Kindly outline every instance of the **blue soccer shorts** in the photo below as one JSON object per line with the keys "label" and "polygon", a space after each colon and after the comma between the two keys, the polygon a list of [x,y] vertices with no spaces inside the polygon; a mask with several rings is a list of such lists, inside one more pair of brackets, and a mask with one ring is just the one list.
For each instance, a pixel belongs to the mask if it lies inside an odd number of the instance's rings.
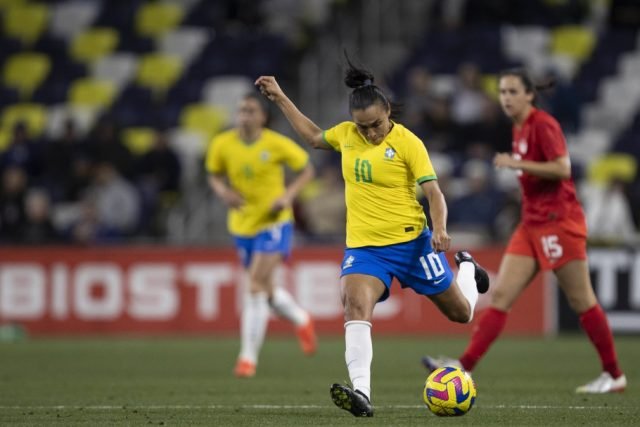
{"label": "blue soccer shorts", "polygon": [[342,263],[341,277],[352,274],[362,274],[376,277],[384,283],[386,289],[379,301],[385,301],[389,296],[393,277],[397,278],[403,288],[408,287],[420,295],[431,295],[440,293],[449,288],[454,276],[444,253],[435,253],[431,245],[431,232],[426,228],[423,233],[415,239],[408,242],[378,247],[371,246],[346,249]]}
{"label": "blue soccer shorts", "polygon": [[289,222],[274,225],[252,237],[237,236],[233,236],[239,257],[243,266],[247,268],[250,264],[254,253],[281,253],[284,260],[290,255],[293,235],[293,225]]}

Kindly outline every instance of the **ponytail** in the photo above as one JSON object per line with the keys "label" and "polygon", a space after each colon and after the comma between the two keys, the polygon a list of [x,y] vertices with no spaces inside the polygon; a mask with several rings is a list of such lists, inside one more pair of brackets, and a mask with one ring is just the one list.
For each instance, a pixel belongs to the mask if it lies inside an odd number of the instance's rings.
{"label": "ponytail", "polygon": [[344,55],[347,63],[347,67],[345,73],[344,82],[346,86],[353,89],[349,97],[349,110],[363,110],[377,102],[382,105],[385,111],[395,112],[391,103],[379,87],[374,84],[374,77],[372,73],[365,69],[357,67],[350,60],[345,49]]}

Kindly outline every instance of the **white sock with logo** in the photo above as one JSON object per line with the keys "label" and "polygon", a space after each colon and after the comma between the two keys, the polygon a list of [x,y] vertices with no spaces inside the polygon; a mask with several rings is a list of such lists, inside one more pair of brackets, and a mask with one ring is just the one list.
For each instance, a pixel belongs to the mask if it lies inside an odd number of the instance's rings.
{"label": "white sock with logo", "polygon": [[269,314],[268,295],[265,291],[257,293],[246,293],[244,297],[243,308],[241,318],[241,343],[240,358],[251,362],[257,365],[258,356],[263,342],[267,327]]}
{"label": "white sock with logo", "polygon": [[280,287],[276,286],[269,301],[269,304],[276,314],[288,320],[297,326],[303,326],[309,321],[309,314],[299,306],[288,291]]}
{"label": "white sock with logo", "polygon": [[463,295],[468,302],[470,307],[470,316],[467,322],[468,323],[472,321],[476,304],[479,296],[475,279],[475,265],[471,262],[463,262],[459,264],[459,269],[456,280],[457,284]]}
{"label": "white sock with logo", "polygon": [[345,343],[346,345],[345,358],[350,379],[354,389],[363,392],[370,400],[371,388],[370,384],[371,376],[371,366],[373,354],[372,346],[371,329],[371,322],[355,320],[357,321],[349,321],[345,323]]}

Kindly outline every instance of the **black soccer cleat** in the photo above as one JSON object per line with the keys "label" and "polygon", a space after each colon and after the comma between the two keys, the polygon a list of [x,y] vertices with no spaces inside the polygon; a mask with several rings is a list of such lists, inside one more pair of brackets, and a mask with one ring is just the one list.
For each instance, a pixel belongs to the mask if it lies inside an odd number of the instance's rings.
{"label": "black soccer cleat", "polygon": [[347,385],[333,384],[330,389],[331,397],[336,406],[349,412],[357,417],[373,417],[373,407],[367,397],[363,393],[358,390],[354,390]]}
{"label": "black soccer cleat", "polygon": [[475,268],[475,276],[476,286],[479,293],[483,294],[487,292],[490,284],[489,277],[487,273],[474,259],[467,251],[460,251],[455,254],[454,258],[457,266],[459,267],[462,262],[470,262],[474,264]]}

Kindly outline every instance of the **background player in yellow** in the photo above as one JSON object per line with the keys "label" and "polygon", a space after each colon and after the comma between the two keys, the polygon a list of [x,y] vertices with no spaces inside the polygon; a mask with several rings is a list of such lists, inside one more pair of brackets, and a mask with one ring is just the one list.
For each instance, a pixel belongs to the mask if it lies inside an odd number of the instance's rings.
{"label": "background player in yellow", "polygon": [[[262,98],[255,94],[247,94],[241,102],[238,109],[235,128],[214,137],[207,154],[206,163],[211,189],[229,206],[228,227],[234,238],[240,259],[249,276],[249,292],[244,293],[241,327],[241,349],[234,372],[239,377],[251,377],[255,374],[259,353],[266,331],[270,306],[276,314],[292,322],[295,326],[302,349],[308,355],[315,353],[316,341],[312,320],[308,313],[299,306],[285,289],[273,283],[274,271],[290,253],[293,230],[291,205],[296,196],[308,181],[313,178],[314,172],[307,153],[290,139],[265,127],[268,113]],[[289,185],[285,186],[284,165],[298,173]]]}
{"label": "background player in yellow", "polygon": [[[463,323],[471,320],[479,292],[486,292],[489,286],[488,276],[467,252],[457,252],[456,259],[459,269],[456,286],[451,286],[453,275],[443,252],[449,249],[451,239],[446,230],[447,208],[425,146],[411,131],[390,119],[391,105],[384,93],[374,83],[374,77],[369,71],[357,68],[349,60],[344,83],[353,89],[349,97],[349,108],[352,120],[324,131],[302,113],[285,94],[272,76],[262,76],[255,82],[261,91],[280,108],[298,134],[314,148],[341,151],[347,210],[347,245],[342,265],[341,289],[345,318],[345,359],[353,387],[333,383],[330,392],[335,405],[357,416],[372,416],[370,374],[372,357],[371,320],[375,303],[387,299],[394,276],[404,286],[430,298],[450,320]],[[427,227],[425,214],[416,199],[416,181],[428,199],[433,232]]]}

